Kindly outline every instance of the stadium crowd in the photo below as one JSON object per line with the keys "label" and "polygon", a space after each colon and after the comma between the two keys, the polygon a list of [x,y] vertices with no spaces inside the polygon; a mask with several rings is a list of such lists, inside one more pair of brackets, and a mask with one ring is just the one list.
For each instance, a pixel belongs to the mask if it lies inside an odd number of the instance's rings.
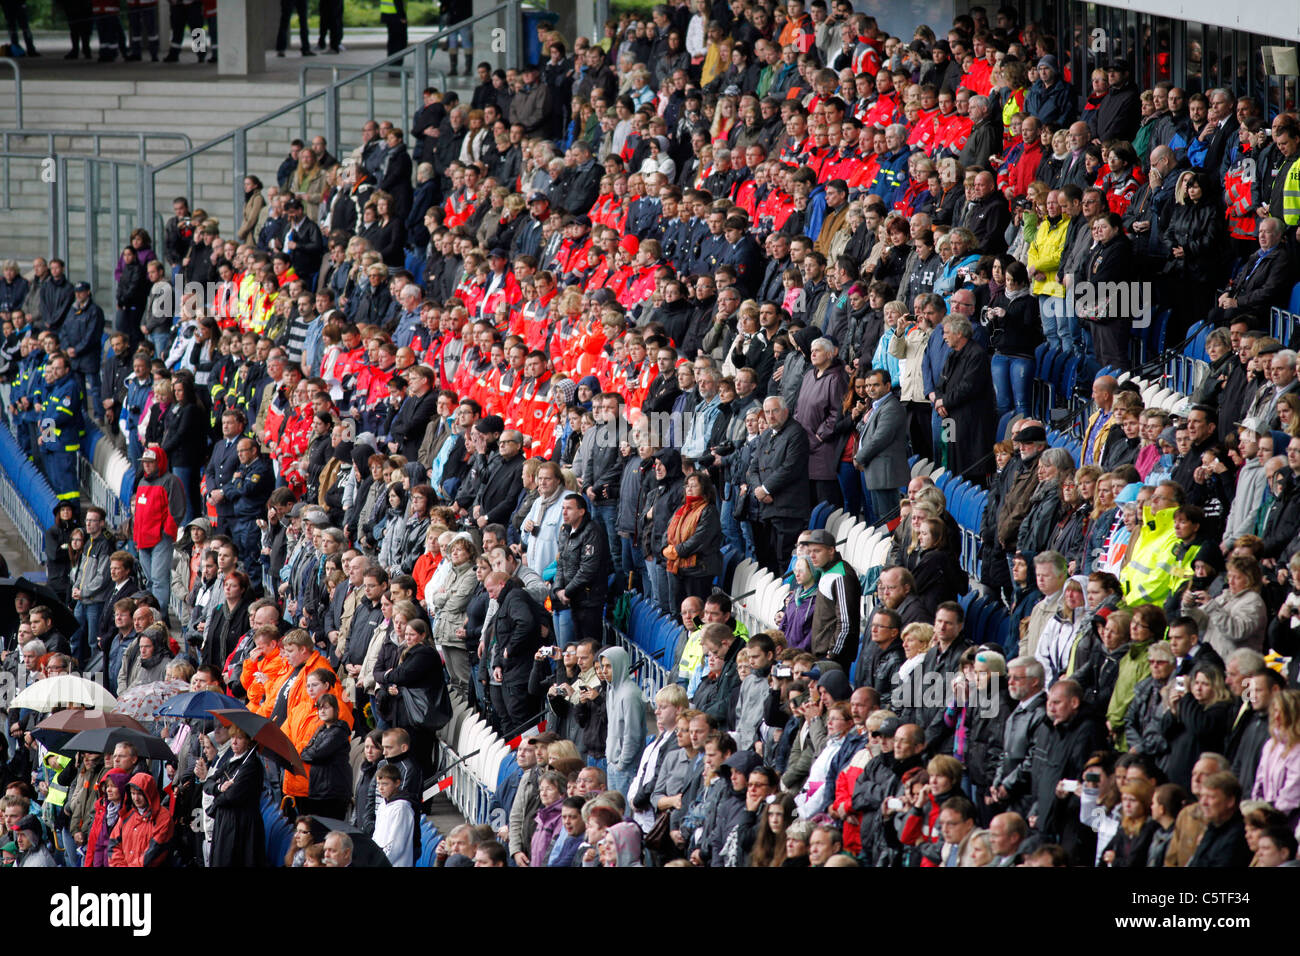
{"label": "stadium crowd", "polygon": [[[164,770],[127,746],[75,760],[37,747],[31,712],[10,713],[4,813],[19,865],[68,865],[265,864],[258,799],[267,790],[299,819],[288,865],[347,865],[351,837],[314,828],[313,818],[346,819],[400,866],[413,862],[425,789],[441,772],[433,742],[456,697],[473,703],[507,738],[525,732],[490,819],[454,830],[438,848],[439,865],[1273,866],[1294,860],[1300,811],[1300,404],[1294,346],[1264,331],[1296,280],[1300,129],[1295,115],[1224,90],[1135,85],[1123,57],[1083,80],[1083,54],[1005,8],[958,15],[944,35],[887,36],[849,1],[696,0],[609,22],[599,44],[543,33],[544,61],[501,71],[481,63],[470,101],[428,88],[410,130],[370,120],[354,144],[294,141],[279,169],[247,177],[241,222],[221,224],[180,196],[160,242],[138,228],[123,251],[107,311],[59,260],[4,264],[1,287],[10,424],[60,498],[47,541],[48,587],[76,612],[70,635],[23,591],[2,653],[20,688],[53,673],[98,672],[118,695],[167,675],[229,692],[285,730],[311,772],[268,771],[240,732],[193,735]],[[1126,371],[1140,302],[1167,310],[1169,344],[1208,317],[1210,367],[1185,409],[1147,408]],[[669,685],[646,701],[626,650],[608,638],[634,591],[681,620],[687,635]],[[1044,343],[1076,357],[1091,393],[1076,460],[1032,414],[1035,353]],[[77,456],[89,419],[114,435],[137,468],[127,527],[80,503]],[[723,544],[791,584],[776,630],[748,633],[724,588]],[[810,515],[823,502],[894,531],[888,565],[862,578]],[[911,475],[916,455],[989,490],[981,527],[961,529],[932,478]],[[1006,606],[1013,626],[1003,643],[973,644],[959,599],[975,587]],[[196,804],[206,810],[198,839],[172,822]],[[964,530],[977,532],[978,562],[962,553]]]}

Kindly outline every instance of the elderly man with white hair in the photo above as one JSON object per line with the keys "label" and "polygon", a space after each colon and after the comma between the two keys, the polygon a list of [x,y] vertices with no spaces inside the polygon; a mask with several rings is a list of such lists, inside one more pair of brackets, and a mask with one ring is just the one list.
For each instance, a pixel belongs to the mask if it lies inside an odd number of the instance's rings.
{"label": "elderly man with white hair", "polygon": [[843,363],[839,358],[837,345],[830,339],[822,337],[814,340],[810,347],[810,374],[805,375],[800,386],[793,416],[807,433],[809,448],[809,477],[812,504],[827,500],[837,507],[843,507],[843,498],[837,475],[839,462],[843,452],[843,444],[834,433],[848,385],[848,376]]}

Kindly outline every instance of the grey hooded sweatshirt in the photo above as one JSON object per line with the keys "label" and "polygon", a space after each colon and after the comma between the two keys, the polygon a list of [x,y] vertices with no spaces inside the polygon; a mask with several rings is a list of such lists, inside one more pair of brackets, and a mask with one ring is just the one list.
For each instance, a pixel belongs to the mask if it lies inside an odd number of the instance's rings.
{"label": "grey hooded sweatshirt", "polygon": [[609,664],[612,673],[607,692],[607,714],[608,724],[606,752],[609,767],[629,773],[636,772],[645,743],[646,735],[645,706],[641,691],[635,680],[628,676],[630,663],[627,652],[618,646],[603,651],[601,655]]}

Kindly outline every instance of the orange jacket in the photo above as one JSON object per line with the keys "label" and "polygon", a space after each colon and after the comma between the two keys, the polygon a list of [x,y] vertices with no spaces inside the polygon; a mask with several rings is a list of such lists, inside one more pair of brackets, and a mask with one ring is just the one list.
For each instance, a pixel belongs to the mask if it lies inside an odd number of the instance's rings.
{"label": "orange jacket", "polygon": [[[274,703],[276,693],[290,672],[291,668],[279,648],[275,645],[270,652],[256,661],[250,656],[243,661],[240,683],[246,690],[248,701],[248,709],[263,716],[269,717]],[[257,676],[262,674],[263,680],[259,681]]]}
{"label": "orange jacket", "polygon": [[131,777],[130,786],[141,788],[147,799],[149,808],[147,817],[136,809],[132,797],[128,797],[122,813],[110,837],[112,844],[109,867],[131,867],[160,866],[167,860],[169,844],[173,835],[173,823],[170,810],[162,806],[156,783],[148,773],[140,772]]}
{"label": "orange jacket", "polygon": [[[320,726],[316,706],[306,691],[306,678],[315,670],[324,669],[334,673],[326,658],[316,650],[294,677],[288,695],[287,718],[280,727],[300,753]],[[309,776],[285,772],[283,791],[286,796],[300,798],[308,796]],[[339,719],[350,726],[353,721],[351,706],[342,696],[336,685],[335,695],[340,701]]]}

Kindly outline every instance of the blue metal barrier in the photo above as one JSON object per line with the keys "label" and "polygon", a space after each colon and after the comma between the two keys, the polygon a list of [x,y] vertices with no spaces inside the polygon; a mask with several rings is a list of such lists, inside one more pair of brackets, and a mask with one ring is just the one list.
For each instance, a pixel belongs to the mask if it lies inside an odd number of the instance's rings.
{"label": "blue metal barrier", "polygon": [[7,428],[0,428],[0,505],[16,526],[24,542],[38,561],[44,557],[44,528],[52,524],[57,498],[49,484],[36,466],[22,452],[13,436]]}

